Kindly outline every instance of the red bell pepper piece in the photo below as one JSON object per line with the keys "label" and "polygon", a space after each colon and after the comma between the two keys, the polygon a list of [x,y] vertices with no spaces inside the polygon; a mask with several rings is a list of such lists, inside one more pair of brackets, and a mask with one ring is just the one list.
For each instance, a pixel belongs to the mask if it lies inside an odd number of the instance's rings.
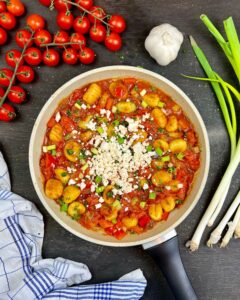
{"label": "red bell pepper piece", "polygon": [[143,228],[147,226],[148,222],[149,223],[151,219],[148,215],[145,215],[139,219],[138,222],[139,226],[143,227]]}

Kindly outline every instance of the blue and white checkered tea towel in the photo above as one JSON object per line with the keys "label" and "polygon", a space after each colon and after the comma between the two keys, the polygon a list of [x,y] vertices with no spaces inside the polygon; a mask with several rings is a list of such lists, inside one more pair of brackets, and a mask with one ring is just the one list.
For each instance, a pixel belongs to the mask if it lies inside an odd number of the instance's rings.
{"label": "blue and white checkered tea towel", "polygon": [[117,300],[124,299],[131,300],[140,299],[144,292],[146,285],[146,280],[140,269],[134,271],[122,277],[118,280],[106,283],[90,285],[77,285],[90,279],[91,275],[86,265],[65,259],[61,258],[51,259],[42,259],[41,253],[44,234],[44,225],[42,216],[36,208],[34,204],[11,192],[11,188],[7,166],[0,151],[0,300],[10,299],[15,300],[49,299],[56,300],[63,299],[100,300]]}

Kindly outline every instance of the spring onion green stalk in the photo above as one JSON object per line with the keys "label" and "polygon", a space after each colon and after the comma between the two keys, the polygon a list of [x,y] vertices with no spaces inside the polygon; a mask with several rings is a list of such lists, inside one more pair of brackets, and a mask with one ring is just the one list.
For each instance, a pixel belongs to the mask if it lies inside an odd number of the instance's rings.
{"label": "spring onion green stalk", "polygon": [[[218,187],[194,234],[191,241],[186,244],[193,251],[198,250],[202,235],[207,225],[212,225],[219,213],[225,200],[233,176],[240,162],[240,137],[237,143],[237,122],[235,109],[231,93],[240,101],[239,92],[234,87],[227,83],[216,73],[212,69],[206,57],[193,38],[190,37],[191,44],[197,58],[205,72],[208,78],[204,79],[200,78],[200,80],[209,80],[218,99],[229,135],[231,146],[231,155],[230,162]],[[201,15],[201,19],[218,42],[232,66],[237,77],[240,83],[240,45],[237,33],[233,21],[231,17],[224,21],[224,26],[226,34],[228,40],[226,41],[221,34],[206,15]],[[226,214],[215,230],[213,231],[207,244],[210,246],[218,242],[221,237],[223,231],[233,214],[236,210],[240,203],[240,191],[238,195],[235,199]],[[240,223],[240,213],[238,210],[231,224],[227,233],[224,237],[221,246],[225,247],[228,243],[238,223]]]}

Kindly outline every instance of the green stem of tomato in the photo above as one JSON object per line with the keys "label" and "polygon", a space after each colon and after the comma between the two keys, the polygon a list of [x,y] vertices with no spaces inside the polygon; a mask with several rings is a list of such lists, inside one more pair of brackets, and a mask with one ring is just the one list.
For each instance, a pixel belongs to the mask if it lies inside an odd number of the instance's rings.
{"label": "green stem of tomato", "polygon": [[0,99],[0,107],[2,106],[6,99],[13,85],[13,83],[17,74],[17,71],[19,67],[21,61],[24,57],[26,50],[29,44],[33,38],[34,33],[32,30],[31,35],[31,36],[28,42],[24,45],[20,58],[16,63],[12,78],[11,77],[9,85],[5,92],[4,96],[1,98]]}
{"label": "green stem of tomato", "polygon": [[41,44],[40,47],[47,47],[58,46],[65,47],[63,46],[73,45],[77,45],[81,46],[83,44],[80,42],[81,43],[75,42],[59,43],[52,42],[52,43],[45,44]]}

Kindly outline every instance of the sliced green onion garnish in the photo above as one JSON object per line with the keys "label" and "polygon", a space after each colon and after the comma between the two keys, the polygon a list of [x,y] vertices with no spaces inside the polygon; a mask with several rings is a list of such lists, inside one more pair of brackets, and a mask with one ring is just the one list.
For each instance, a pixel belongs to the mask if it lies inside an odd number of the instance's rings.
{"label": "sliced green onion garnish", "polygon": [[155,199],[156,197],[156,193],[154,192],[150,192],[149,195],[149,199]]}
{"label": "sliced green onion garnish", "polygon": [[147,108],[148,106],[147,102],[144,101],[143,100],[141,104],[143,108]]}
{"label": "sliced green onion garnish", "polygon": [[67,204],[63,202],[60,207],[60,211],[65,212],[67,212],[68,208],[68,204]]}
{"label": "sliced green onion garnish", "polygon": [[120,121],[118,120],[114,120],[113,123],[114,126],[118,126],[120,123]]}
{"label": "sliced green onion garnish", "polygon": [[81,166],[81,170],[84,171],[88,168],[88,164],[86,163],[82,168]]}
{"label": "sliced green onion garnish", "polygon": [[56,156],[56,150],[54,149],[55,150],[51,150],[51,154],[54,156]]}
{"label": "sliced green onion garnish", "polygon": [[119,200],[115,200],[112,205],[112,207],[116,208],[118,210],[122,209],[121,208],[121,204]]}
{"label": "sliced green onion garnish", "polygon": [[102,181],[102,177],[100,176],[96,176],[95,181],[97,184],[101,182]]}
{"label": "sliced green onion garnish", "polygon": [[177,159],[182,160],[184,157],[184,153],[181,152],[176,155]]}
{"label": "sliced green onion garnish", "polygon": [[98,154],[98,150],[95,148],[91,148],[91,152],[96,155]]}
{"label": "sliced green onion garnish", "polygon": [[163,156],[162,158],[161,156],[161,161],[164,162],[170,161],[170,156]]}
{"label": "sliced green onion garnish", "polygon": [[113,224],[116,224],[117,222],[116,218],[115,220],[114,218],[112,221]]}
{"label": "sliced green onion garnish", "polygon": [[102,127],[98,127],[97,130],[99,134],[103,134],[104,132],[103,128]]}
{"label": "sliced green onion garnish", "polygon": [[144,202],[140,202],[140,206],[142,209],[145,208],[146,204],[146,202],[142,201]]}
{"label": "sliced green onion garnish", "polygon": [[163,108],[165,105],[165,103],[161,101],[158,102],[158,107]]}
{"label": "sliced green onion garnish", "polygon": [[161,149],[162,148],[156,148],[155,150],[158,155],[161,156],[162,156],[163,152]]}
{"label": "sliced green onion garnish", "polygon": [[98,193],[99,194],[103,192],[105,188],[104,186],[101,186],[96,188],[96,193]]}
{"label": "sliced green onion garnish", "polygon": [[146,149],[148,153],[149,152],[152,151],[153,147],[150,145],[148,145]]}
{"label": "sliced green onion garnish", "polygon": [[125,140],[125,138],[123,137],[118,137],[117,140],[119,144],[123,144]]}

